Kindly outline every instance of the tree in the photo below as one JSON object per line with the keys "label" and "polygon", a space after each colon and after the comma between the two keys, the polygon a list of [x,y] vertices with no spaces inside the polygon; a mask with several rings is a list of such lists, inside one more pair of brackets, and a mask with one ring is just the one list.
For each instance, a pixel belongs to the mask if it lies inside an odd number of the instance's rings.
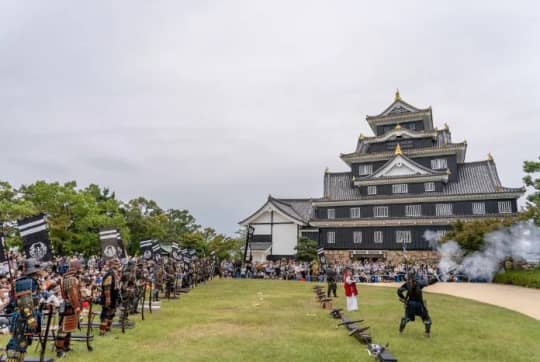
{"label": "tree", "polygon": [[485,234],[499,229],[503,227],[509,226],[515,221],[514,218],[508,217],[501,219],[486,219],[470,222],[465,222],[458,220],[452,224],[452,229],[446,233],[440,242],[443,243],[449,240],[454,240],[459,244],[461,248],[468,252],[480,250],[484,244],[484,236]]}
{"label": "tree", "polygon": [[16,220],[39,213],[37,209],[33,203],[22,198],[20,192],[12,187],[8,182],[0,181],[0,222],[6,238],[6,244],[9,246],[22,246],[22,241],[19,236],[16,226]]}
{"label": "tree", "polygon": [[167,217],[163,210],[158,206],[157,202],[141,197],[137,197],[122,206],[127,226],[130,232],[130,241],[128,245],[128,252],[133,255],[139,251],[140,241],[151,239],[164,240],[166,235],[166,229]]}
{"label": "tree", "polygon": [[525,211],[523,214],[524,218],[530,219],[532,218],[537,225],[540,225],[540,176],[537,174],[540,173],[540,162],[536,161],[524,161],[523,169],[526,175],[523,179],[525,186],[533,188],[533,192],[527,196],[527,206]]}
{"label": "tree", "polygon": [[295,248],[296,252],[296,259],[300,261],[305,261],[309,262],[313,261],[317,259],[317,249],[318,245],[317,241],[307,238],[302,238],[298,240],[298,243]]}
{"label": "tree", "polygon": [[112,197],[102,197],[110,192],[106,189],[101,190],[95,185],[90,185],[87,189],[79,190],[75,181],[68,182],[63,184],[57,182],[49,183],[42,181],[38,181],[32,184],[20,186],[20,193],[24,200],[34,205],[34,213],[42,212],[47,215],[49,227],[49,234],[53,248],[56,254],[63,255],[75,253],[94,254],[99,254],[100,250],[99,229],[105,227],[114,227],[119,230],[124,240],[128,238],[129,234],[124,217],[120,210],[119,202]]}

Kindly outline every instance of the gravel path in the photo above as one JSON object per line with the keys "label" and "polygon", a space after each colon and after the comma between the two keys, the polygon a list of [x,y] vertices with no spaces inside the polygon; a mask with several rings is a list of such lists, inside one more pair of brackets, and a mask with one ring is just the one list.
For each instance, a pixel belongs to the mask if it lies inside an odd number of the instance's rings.
{"label": "gravel path", "polygon": [[[444,294],[470,299],[481,302],[498,306],[522,313],[535,319],[540,321],[540,289],[527,288],[515,286],[490,283],[443,283],[441,282],[425,288],[425,292]],[[398,288],[402,283],[376,283],[362,284],[361,285],[392,287]]]}

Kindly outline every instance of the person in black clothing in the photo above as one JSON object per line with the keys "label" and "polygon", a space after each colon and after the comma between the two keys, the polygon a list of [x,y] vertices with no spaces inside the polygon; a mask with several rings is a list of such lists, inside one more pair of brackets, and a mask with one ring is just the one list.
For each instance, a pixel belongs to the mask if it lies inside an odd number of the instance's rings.
{"label": "person in black clothing", "polygon": [[401,335],[406,325],[410,321],[415,321],[415,316],[419,316],[422,320],[425,326],[425,333],[426,337],[430,337],[430,331],[432,322],[425,302],[423,299],[422,289],[426,286],[436,283],[438,281],[435,277],[427,281],[423,280],[418,281],[413,270],[408,273],[407,281],[396,291],[401,301],[405,304],[405,314],[401,320],[399,330]]}
{"label": "person in black clothing", "polygon": [[337,290],[337,283],[336,285],[337,274],[334,267],[330,264],[326,273],[327,281],[327,297],[330,297],[332,291],[334,298],[337,298],[336,292]]}

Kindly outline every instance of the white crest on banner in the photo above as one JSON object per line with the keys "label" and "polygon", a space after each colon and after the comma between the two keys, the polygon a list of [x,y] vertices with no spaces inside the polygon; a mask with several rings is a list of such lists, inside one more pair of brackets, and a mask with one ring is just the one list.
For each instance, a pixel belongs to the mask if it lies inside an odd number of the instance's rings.
{"label": "white crest on banner", "polygon": [[29,248],[29,253],[31,257],[36,259],[39,260],[43,259],[47,254],[47,246],[42,242],[34,242]]}
{"label": "white crest on banner", "polygon": [[117,252],[116,247],[112,245],[107,245],[104,249],[104,255],[107,257],[111,258],[116,256]]}

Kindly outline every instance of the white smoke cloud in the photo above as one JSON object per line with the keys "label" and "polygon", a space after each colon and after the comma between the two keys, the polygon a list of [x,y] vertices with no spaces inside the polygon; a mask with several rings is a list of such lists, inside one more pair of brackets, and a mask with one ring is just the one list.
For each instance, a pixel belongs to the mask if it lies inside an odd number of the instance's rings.
{"label": "white smoke cloud", "polygon": [[447,280],[451,272],[456,272],[463,274],[472,279],[491,281],[505,259],[511,257],[516,260],[524,260],[530,262],[538,262],[540,258],[540,229],[532,221],[520,222],[506,228],[488,233],[484,236],[485,244],[481,250],[466,255],[456,242],[452,240],[439,245],[440,233],[427,230],[423,235],[441,255],[439,266],[442,280]]}

